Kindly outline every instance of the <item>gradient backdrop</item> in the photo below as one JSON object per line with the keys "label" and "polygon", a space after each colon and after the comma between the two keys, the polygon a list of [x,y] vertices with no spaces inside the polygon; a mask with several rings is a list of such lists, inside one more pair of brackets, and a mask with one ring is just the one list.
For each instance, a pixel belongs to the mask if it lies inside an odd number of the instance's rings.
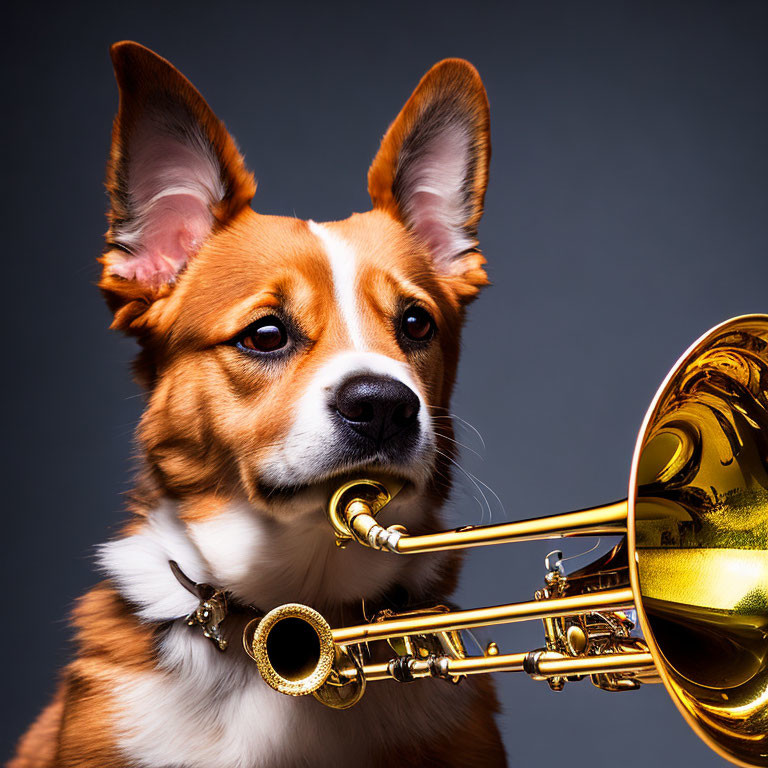
{"label": "gradient backdrop", "polygon": [[[260,182],[254,205],[261,212],[334,220],[368,207],[364,176],[380,137],[428,66],[445,56],[467,57],[481,70],[492,107],[493,162],[481,239],[494,284],[471,310],[454,410],[480,431],[458,427],[466,468],[489,486],[486,503],[469,477],[460,477],[452,515],[454,524],[499,521],[591,505],[624,496],[636,430],[658,383],[685,347],[710,326],[737,313],[768,311],[768,2],[700,2],[314,3],[132,2],[17,4],[5,12],[3,56],[3,206],[4,418],[3,651],[2,759],[53,690],[55,673],[70,653],[66,617],[74,599],[97,579],[92,567],[93,546],[111,535],[124,517],[122,495],[130,485],[131,435],[143,402],[128,373],[134,345],[107,330],[109,317],[93,284],[105,221],[103,174],[116,95],[107,50],[110,42],[131,37],[162,53],[194,81],[237,138]],[[497,677],[505,713],[500,719],[512,765],[628,766],[723,765],[688,729],[661,686],[611,696],[583,681],[557,694],[519,674]],[[466,607],[529,598],[541,582],[547,543],[475,551],[467,559],[458,599]],[[542,642],[540,626],[531,623],[489,632],[506,651],[533,648]],[[579,554],[587,543],[566,544],[567,554]]]}

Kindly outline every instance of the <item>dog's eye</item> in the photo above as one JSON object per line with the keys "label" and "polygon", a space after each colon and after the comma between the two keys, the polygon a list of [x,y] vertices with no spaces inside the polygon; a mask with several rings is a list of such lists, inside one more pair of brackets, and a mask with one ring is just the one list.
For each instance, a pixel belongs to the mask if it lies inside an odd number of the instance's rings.
{"label": "dog's eye", "polygon": [[421,342],[428,341],[434,335],[434,321],[428,311],[417,305],[409,308],[404,312],[401,321],[401,331],[406,338],[412,341]]}
{"label": "dog's eye", "polygon": [[281,320],[274,316],[267,316],[253,323],[238,339],[237,346],[248,351],[266,353],[277,351],[285,347],[288,341],[288,336],[285,326]]}

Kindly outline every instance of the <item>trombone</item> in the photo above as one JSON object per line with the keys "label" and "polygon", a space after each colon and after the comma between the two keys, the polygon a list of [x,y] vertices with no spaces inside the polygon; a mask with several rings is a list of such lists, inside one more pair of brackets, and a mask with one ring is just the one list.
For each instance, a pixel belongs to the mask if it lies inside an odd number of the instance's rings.
{"label": "trombone", "polygon": [[[340,546],[354,542],[395,556],[503,543],[597,535],[617,535],[622,538],[611,551],[574,573],[566,574],[556,553],[549,555],[544,583],[532,601],[460,611],[440,606],[398,614],[383,611],[366,624],[332,629],[316,610],[299,604],[283,605],[245,627],[244,644],[269,686],[289,695],[312,694],[326,705],[344,709],[359,701],[368,682],[387,679],[408,682],[427,676],[458,682],[466,675],[500,671],[521,671],[559,691],[567,682],[589,677],[596,686],[611,691],[634,689],[647,682],[662,682],[689,724],[710,747],[738,766],[768,766],[768,315],[748,315],[730,319],[707,332],[688,349],[663,381],[641,425],[631,467],[628,499],[613,504],[549,517],[417,535],[396,524],[385,526],[378,519],[399,489],[393,482],[362,478],[343,484],[329,501],[328,520]],[[543,621],[544,647],[527,652],[502,654],[492,642],[480,657],[466,654],[460,630],[532,619]],[[367,653],[368,643],[379,640],[390,643],[389,661],[373,661]]]}

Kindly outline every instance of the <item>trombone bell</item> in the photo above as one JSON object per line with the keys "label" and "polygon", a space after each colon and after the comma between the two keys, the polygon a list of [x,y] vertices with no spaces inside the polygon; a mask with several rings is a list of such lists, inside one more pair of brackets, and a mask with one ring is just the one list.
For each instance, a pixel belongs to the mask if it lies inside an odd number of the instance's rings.
{"label": "trombone bell", "polygon": [[734,763],[746,766],[768,766],[768,315],[753,315],[736,318],[717,326],[692,345],[663,382],[646,415],[635,450],[629,486],[628,538],[630,578],[644,635],[663,681],[686,720],[711,747]]}

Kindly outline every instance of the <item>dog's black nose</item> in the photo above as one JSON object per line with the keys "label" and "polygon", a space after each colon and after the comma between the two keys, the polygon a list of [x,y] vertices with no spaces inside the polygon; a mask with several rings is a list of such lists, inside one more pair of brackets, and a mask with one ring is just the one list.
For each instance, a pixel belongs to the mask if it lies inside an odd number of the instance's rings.
{"label": "dog's black nose", "polygon": [[334,404],[337,412],[348,426],[357,433],[376,442],[379,446],[391,438],[414,427],[417,423],[417,418],[420,406],[419,397],[407,386],[394,378],[372,375],[359,375],[344,382],[337,390]]}

